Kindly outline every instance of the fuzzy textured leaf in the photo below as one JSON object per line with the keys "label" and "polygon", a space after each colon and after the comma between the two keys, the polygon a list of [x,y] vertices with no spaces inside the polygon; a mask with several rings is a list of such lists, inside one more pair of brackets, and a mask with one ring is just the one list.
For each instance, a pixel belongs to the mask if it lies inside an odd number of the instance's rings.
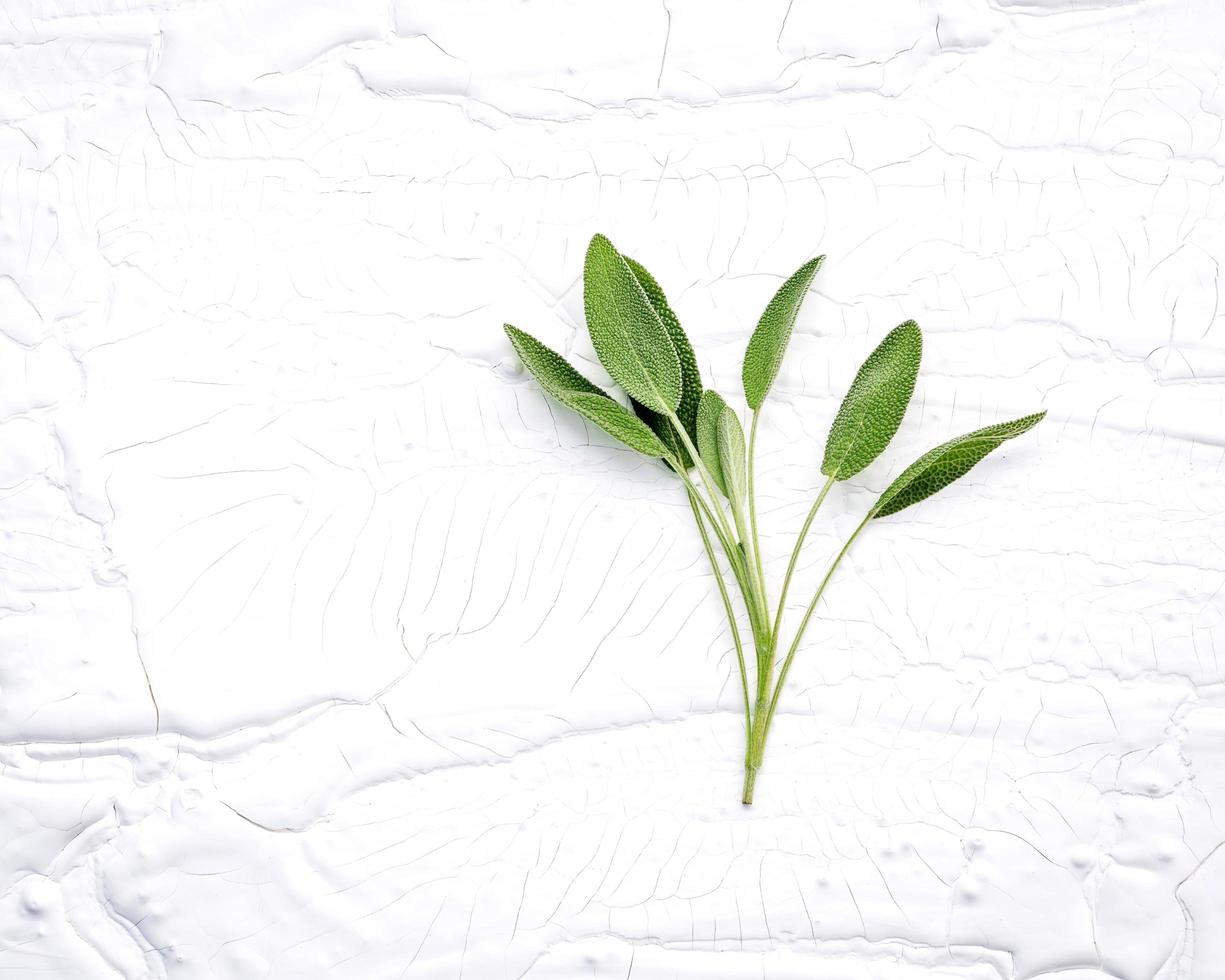
{"label": "fuzzy textured leaf", "polygon": [[668,332],[629,265],[604,235],[595,235],[586,254],[584,270],[584,301],[587,326],[597,355],[613,379],[637,402],[659,413],[674,411],[680,403],[682,388],[681,364]]}
{"label": "fuzzy textured leaf", "polygon": [[738,415],[730,406],[724,405],[718,419],[717,430],[718,454],[725,487],[725,492],[735,509],[740,510],[747,496],[746,446],[744,432]]}
{"label": "fuzzy textured leaf", "polygon": [[680,461],[686,471],[692,467],[692,460],[683,442],[678,436],[669,419],[665,416],[648,409],[636,402],[631,402],[632,413],[646,425],[666,448],[668,453],[665,462],[669,469],[674,469],[673,460]]}
{"label": "fuzzy textured leaf", "polygon": [[[681,368],[682,390],[676,413],[690,439],[696,445],[696,425],[698,406],[702,392],[702,383],[694,350],[677,317],[671,308],[660,285],[644,266],[628,256],[623,256],[625,260],[664,326],[671,340]],[[671,422],[666,416],[634,402],[635,413],[646,422],[688,470],[693,464],[685,445],[672,430]]]}
{"label": "fuzzy textured leaf", "polygon": [[1011,421],[986,427],[951,440],[929,451],[909,466],[882,494],[873,509],[872,516],[876,518],[888,516],[925,499],[964,475],[980,461],[1004,442],[1022,434],[1037,425],[1047,414],[1043,411]]}
{"label": "fuzzy textured leaf", "polygon": [[837,413],[828,436],[821,470],[824,475],[844,480],[860,472],[880,455],[896,433],[913,393],[922,353],[922,334],[916,322],[911,319],[890,332],[872,352],[860,368]]}
{"label": "fuzzy textured leaf", "polygon": [[659,458],[668,455],[668,449],[648,426],[622,405],[606,395],[595,395],[583,392],[564,393],[558,399],[561,403],[574,410],[626,445],[649,457]]}
{"label": "fuzzy textured leaf", "polygon": [[755,411],[760,408],[780,368],[795,322],[808,289],[825,256],[821,255],[803,264],[779,289],[766,307],[746,348],[742,371],[742,379],[745,396],[750,408]]}
{"label": "fuzzy textured leaf", "polygon": [[524,365],[540,384],[543,390],[562,404],[577,412],[626,445],[648,456],[663,457],[668,455],[668,449],[647,425],[574,369],[562,356],[527,333],[506,323],[504,329]]}
{"label": "fuzzy textured leaf", "polygon": [[522,363],[548,394],[559,400],[561,392],[584,392],[607,397],[606,393],[579,373],[558,353],[529,334],[509,324],[504,324],[504,329]]}
{"label": "fuzzy textured leaf", "polygon": [[724,399],[714,389],[708,389],[701,396],[697,420],[697,437],[696,444],[702,461],[718,488],[726,495],[728,492],[720,457],[719,446],[719,424],[723,411],[731,411]]}

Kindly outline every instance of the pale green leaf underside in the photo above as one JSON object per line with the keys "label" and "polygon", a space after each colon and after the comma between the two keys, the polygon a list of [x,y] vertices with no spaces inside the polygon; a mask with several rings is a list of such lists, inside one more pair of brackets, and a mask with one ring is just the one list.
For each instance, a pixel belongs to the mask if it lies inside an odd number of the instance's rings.
{"label": "pale green leaf underside", "polygon": [[714,389],[708,389],[701,396],[697,420],[697,437],[696,444],[702,461],[717,487],[726,495],[728,491],[721,462],[719,448],[719,423],[723,412],[730,409],[724,399]]}
{"label": "pale green leaf underside", "polygon": [[540,384],[543,390],[562,404],[577,412],[626,445],[648,456],[663,457],[668,455],[668,449],[645,423],[580,374],[559,354],[522,330],[506,324],[504,329],[525,367]]}
{"label": "pale green leaf underside", "polygon": [[824,475],[844,480],[860,472],[881,454],[896,433],[913,393],[922,351],[922,333],[915,321],[907,321],[890,332],[873,351],[860,368],[838,411],[828,436],[821,470]]}
{"label": "pale green leaf underside", "polygon": [[734,508],[739,512],[747,495],[746,445],[743,429],[737,413],[729,406],[725,405],[719,415],[717,429],[718,456],[725,486],[725,491]]}
{"label": "pale green leaf underside", "polygon": [[584,270],[584,302],[587,325],[597,355],[611,377],[635,400],[650,409],[665,414],[678,408],[682,391],[681,365],[668,332],[628,264],[604,235],[595,235],[586,254]]}
{"label": "pale green leaf underside", "polygon": [[[628,256],[623,256],[667,331],[680,365],[682,390],[676,413],[690,438],[696,445],[696,419],[702,388],[700,373],[693,348],[678,319],[668,303],[665,293],[652,275],[639,263]],[[687,470],[692,465],[692,461],[683,443],[676,435],[667,417],[635,402],[635,413],[639,415],[684,464]]]}
{"label": "pale green leaf underside", "polygon": [[1006,441],[1022,434],[1037,425],[1046,415],[1044,411],[1011,421],[990,426],[961,436],[934,448],[910,465],[882,494],[872,512],[874,518],[889,516],[925,499],[964,475],[991,452]]}
{"label": "pale green leaf underside", "polygon": [[745,396],[750,408],[755,411],[760,408],[779,370],[797,317],[808,288],[825,257],[818,256],[805,263],[780,287],[765,309],[747,346],[742,369],[742,379]]}

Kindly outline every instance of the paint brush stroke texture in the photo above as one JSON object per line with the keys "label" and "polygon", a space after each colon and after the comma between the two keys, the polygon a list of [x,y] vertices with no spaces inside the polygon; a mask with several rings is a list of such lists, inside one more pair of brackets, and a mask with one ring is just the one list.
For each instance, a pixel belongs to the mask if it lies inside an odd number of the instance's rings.
{"label": "paint brush stroke texture", "polygon": [[[1225,15],[1219,3],[890,0],[872,6],[792,0],[740,3],[289,2],[16,3],[0,16],[0,502],[0,970],[5,976],[167,978],[885,978],[1201,980],[1225,978],[1225,507],[1225,313],[1219,264],[1225,254]],[[519,370],[500,325],[518,323],[606,384],[582,330],[582,249],[602,229],[657,275],[721,390],[734,393],[747,333],[784,272],[815,253],[829,254],[774,387],[760,446],[766,567],[779,568],[819,479],[820,448],[849,377],[886,330],[912,316],[926,329],[925,370],[891,460],[1038,405],[1051,412],[1032,445],[1010,444],[952,491],[863,537],[796,663],[755,808],[735,802],[740,731],[732,649],[684,500],[670,476],[551,404]],[[832,553],[901,464],[879,460],[831,493],[791,594],[798,611]]]}

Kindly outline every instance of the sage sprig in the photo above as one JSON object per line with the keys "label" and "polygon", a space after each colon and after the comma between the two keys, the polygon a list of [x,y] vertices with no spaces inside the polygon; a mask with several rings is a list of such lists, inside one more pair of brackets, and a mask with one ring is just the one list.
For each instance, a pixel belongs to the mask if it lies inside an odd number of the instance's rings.
{"label": "sage sprig", "polygon": [[[754,462],[758,424],[766,398],[777,377],[805,296],[825,257],[811,258],[783,283],[767,305],[747,345],[741,374],[745,401],[752,414],[747,442],[740,414],[713,389],[704,388],[692,346],[658,282],[641,264],[617,251],[607,237],[596,234],[588,248],[584,268],[584,308],[593,348],[609,375],[629,397],[630,409],[577,372],[561,355],[509,323],[504,328],[520,360],[548,395],[642,455],[663,460],[681,481],[716,581],[738,658],[746,732],[742,802],[751,805],[768,735],[788,674],[809,623],[839,563],[869,523],[915,505],[961,477],[1003,443],[1035,427],[1045,411],[980,429],[936,446],[905,469],[876,500],[830,564],[796,628],[781,664],[777,664],[784,612],[791,580],[809,530],[832,485],[857,475],[881,455],[898,430],[912,396],[922,354],[922,334],[916,321],[908,320],[889,332],[860,367],[830,427],[820,468],[826,479],[800,528],[775,605],[768,598],[757,525]],[[732,595],[738,596],[747,616],[755,658],[751,672]]]}

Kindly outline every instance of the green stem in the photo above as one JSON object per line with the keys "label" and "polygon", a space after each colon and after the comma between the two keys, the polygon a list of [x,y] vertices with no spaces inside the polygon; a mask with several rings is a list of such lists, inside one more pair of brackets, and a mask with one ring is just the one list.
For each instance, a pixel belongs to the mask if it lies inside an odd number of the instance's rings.
{"label": "green stem", "polygon": [[806,517],[793,548],[783,582],[777,610],[771,635],[777,637],[780,631],[790,583],[804,542],[811,525],[826,496],[836,480],[836,476],[830,476],[822,488]]}
{"label": "green stem", "polygon": [[700,511],[693,491],[689,491],[688,496],[701,537],[718,587],[734,642],[742,685],[747,740],[751,732],[752,722],[745,657],[733,607],[729,596]]}
{"label": "green stem", "polygon": [[[822,488],[806,517],[792,552],[783,582],[777,611],[770,635],[770,642],[765,650],[758,649],[758,700],[746,750],[745,781],[742,802],[751,805],[757,770],[763,761],[765,742],[773,712],[767,702],[769,680],[773,677],[773,661],[790,583],[805,539],[815,517],[836,478],[831,476]],[[753,455],[750,449],[750,464]]]}
{"label": "green stem", "polygon": [[746,761],[744,782],[742,796],[742,803],[746,805],[751,805],[753,801],[753,796],[757,771],[757,767]]}
{"label": "green stem", "polygon": [[[756,618],[761,627],[754,632],[759,675],[764,671],[768,673],[772,662],[773,648],[772,634],[769,629],[770,621],[768,609],[764,603],[764,582],[754,576],[754,569],[751,550],[745,549],[745,571],[752,588],[753,598],[757,604]],[[741,540],[749,541],[749,536],[746,530],[741,506],[732,500],[731,509],[736,528]]]}
{"label": "green stem", "polygon": [[[745,526],[743,515],[740,508],[733,502],[731,508],[733,520],[738,537],[743,542],[747,542],[748,537]],[[758,596],[757,588],[758,584],[755,579],[752,563],[752,552],[746,543],[745,550],[745,569],[754,588],[754,596]]]}
{"label": "green stem", "polygon": [[[756,719],[760,719],[765,706],[765,688],[762,677],[769,677],[769,671],[762,672],[762,651],[773,644],[763,633],[757,620],[758,611],[752,599],[752,587],[746,577],[749,569],[740,567],[738,553],[734,545],[723,536],[706,501],[702,497],[679,460],[670,460],[686,486],[691,507],[716,579],[736,649],[741,678],[745,720],[745,767],[746,773],[743,797],[745,804],[751,804],[757,764],[754,748],[755,718],[750,706],[747,666],[733,608],[718,566],[702,516],[703,509],[710,518],[712,527],[719,538],[742,593],[753,630],[758,659],[758,690]],[[687,438],[678,423],[673,425],[688,444]],[[700,459],[689,444],[695,461]]]}
{"label": "green stem", "polygon": [[720,542],[741,592],[753,631],[755,643],[760,644],[764,631],[751,581],[738,548],[721,529],[714,512],[693,483],[686,471],[677,464],[676,471],[681,477],[692,497],[706,514],[711,523],[711,528]]}
{"label": "green stem", "polygon": [[852,544],[876,512],[871,509],[848,539],[831,564],[807,608],[781,669],[759,737],[758,753],[764,752],[765,743],[787,675],[804,633],[819,600],[838,566],[849,550]]}
{"label": "green stem", "polygon": [[[668,411],[668,418],[692,458],[709,497],[709,503],[699,495],[699,500],[712,520],[712,526],[718,535],[721,527],[722,533],[720,538],[730,563],[744,574],[738,574],[738,579],[746,604],[749,608],[756,643],[760,647],[763,641],[768,643],[770,623],[767,609],[763,603],[759,585],[755,582],[752,569],[731,543],[734,536],[719,499],[713,478],[702,461],[700,454],[675,412]],[[743,540],[742,519],[734,513],[738,529],[737,536]],[[684,473],[683,468],[677,468],[677,472]],[[686,482],[692,485],[686,474]]]}
{"label": "green stem", "polygon": [[772,650],[767,650],[764,664],[759,650],[757,697],[746,745],[745,776],[742,804],[750,805],[753,801],[753,793],[757,772],[761,765],[764,753],[764,735],[762,727],[767,716],[767,703],[771,673]]}
{"label": "green stem", "polygon": [[[717,515],[720,524],[725,535],[728,539],[732,538],[732,531],[719,500],[713,478],[704,464],[696,447],[691,440],[684,426],[674,412],[669,409],[667,415],[674,429],[679,436],[692,459]],[[684,468],[680,468],[677,472],[682,472]]]}

